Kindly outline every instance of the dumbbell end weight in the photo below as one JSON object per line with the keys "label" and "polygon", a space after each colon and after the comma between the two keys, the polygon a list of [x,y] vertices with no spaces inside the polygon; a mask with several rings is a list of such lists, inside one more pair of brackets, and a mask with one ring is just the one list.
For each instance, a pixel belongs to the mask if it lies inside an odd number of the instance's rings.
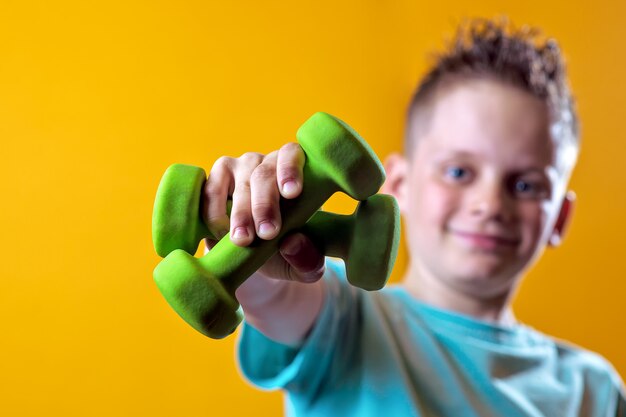
{"label": "dumbbell end weight", "polygon": [[356,212],[357,220],[354,227],[353,238],[346,264],[347,278],[351,284],[369,291],[379,290],[384,287],[392,271],[398,251],[400,236],[400,213],[397,201],[393,197],[383,194],[378,194],[365,201],[360,202]]}
{"label": "dumbbell end weight", "polygon": [[195,254],[200,240],[210,234],[199,213],[202,186],[206,178],[206,173],[202,168],[181,164],[173,164],[166,170],[160,182],[155,199],[152,221],[152,230],[153,244],[158,256],[165,257],[171,252],[177,249],[181,249],[191,254]]}
{"label": "dumbbell end weight", "polygon": [[315,214],[300,230],[312,239],[318,248],[328,256],[342,258],[345,263],[348,281],[354,286],[370,291],[378,290],[384,287],[392,271],[398,249],[400,233],[400,214],[398,204],[392,196],[383,194],[377,194],[364,201],[360,202],[354,213],[350,215],[341,215],[320,211]]}
{"label": "dumbbell end weight", "polygon": [[298,130],[296,136],[307,157],[307,163],[311,171],[322,172],[334,182],[342,192],[357,200],[364,200],[375,194],[382,185],[385,179],[385,173],[382,164],[372,149],[353,128],[338,118],[327,113],[317,112],[310,117]]}
{"label": "dumbbell end weight", "polygon": [[153,277],[158,288],[171,307],[190,325],[202,334],[214,339],[224,338],[232,333],[243,319],[243,313],[237,300],[228,293],[218,281],[199,265],[196,258],[182,250],[174,250],[158,264],[153,273]]}

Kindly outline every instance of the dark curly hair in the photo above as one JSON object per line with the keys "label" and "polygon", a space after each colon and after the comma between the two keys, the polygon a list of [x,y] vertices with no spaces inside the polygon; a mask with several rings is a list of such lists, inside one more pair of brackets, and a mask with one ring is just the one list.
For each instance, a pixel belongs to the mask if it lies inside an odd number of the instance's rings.
{"label": "dark curly hair", "polygon": [[[413,148],[413,137],[421,122],[427,123],[428,108],[436,90],[455,81],[476,78],[494,79],[518,87],[543,100],[548,104],[551,112],[551,132],[554,140],[559,144],[574,145],[563,147],[569,150],[558,159],[575,160],[579,144],[579,124],[574,102],[567,81],[564,61],[557,43],[554,39],[545,39],[540,29],[524,26],[516,29],[505,17],[493,20],[477,18],[462,22],[453,40],[445,51],[434,55],[435,63],[419,84],[409,107],[405,143],[405,151],[408,156]],[[560,164],[573,165],[562,160]]]}

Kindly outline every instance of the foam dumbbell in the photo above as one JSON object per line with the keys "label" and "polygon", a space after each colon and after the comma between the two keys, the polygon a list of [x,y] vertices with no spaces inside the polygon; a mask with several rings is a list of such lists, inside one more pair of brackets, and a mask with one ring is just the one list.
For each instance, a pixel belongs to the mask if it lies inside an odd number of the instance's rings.
{"label": "foam dumbbell", "polygon": [[316,113],[298,129],[297,138],[306,155],[306,162],[304,166],[304,183],[301,195],[294,200],[281,200],[281,215],[283,219],[283,226],[278,236],[268,241],[257,239],[247,247],[235,246],[228,238],[220,240],[210,252],[200,259],[195,258],[182,249],[172,249],[154,270],[154,278],[160,290],[172,307],[192,326],[209,337],[220,338],[232,333],[241,320],[241,313],[234,295],[235,289],[277,251],[280,240],[287,233],[301,227],[334,192],[341,191],[358,200],[364,200],[376,192],[384,180],[384,172],[380,163],[371,149],[351,128],[341,121],[325,113]]}
{"label": "foam dumbbell", "polygon": [[[320,211],[316,212],[300,230],[313,239],[317,246],[325,255],[344,259],[347,269],[347,277],[351,284],[367,290],[376,290],[382,288],[388,277],[395,258],[399,229],[399,212],[396,201],[391,196],[377,194],[360,203],[356,211],[350,215],[341,215]],[[190,254],[194,254],[201,240],[205,238],[217,240],[210,232],[201,217],[199,209],[202,190],[206,179],[206,172],[200,167],[181,164],[172,164],[166,171],[161,180],[155,201],[153,217],[153,241],[156,252],[163,258],[176,249],[182,249]]]}

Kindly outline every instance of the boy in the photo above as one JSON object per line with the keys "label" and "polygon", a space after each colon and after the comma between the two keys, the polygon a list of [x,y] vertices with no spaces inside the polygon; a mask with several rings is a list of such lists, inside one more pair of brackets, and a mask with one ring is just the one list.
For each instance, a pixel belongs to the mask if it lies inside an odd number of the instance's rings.
{"label": "boy", "polygon": [[[244,374],[259,387],[287,390],[287,415],[336,416],[626,416],[623,384],[611,365],[597,355],[549,338],[517,322],[511,310],[512,298],[522,276],[547,245],[559,245],[575,200],[566,187],[578,153],[578,124],[557,45],[551,40],[539,45],[535,30],[513,31],[503,24],[478,19],[461,28],[451,49],[442,56],[420,84],[409,109],[404,156],[392,155],[386,161],[387,180],[381,191],[396,196],[403,215],[410,259],[403,283],[371,294],[347,285],[340,267],[330,261],[326,269],[323,257],[303,234],[284,238],[280,252],[238,289],[237,296],[247,316],[239,344],[239,359]],[[203,213],[209,227],[218,237],[230,230],[234,243],[247,246],[255,236],[270,240],[280,229],[279,197],[294,198],[301,192],[304,154],[297,144],[289,144],[268,155],[249,153],[237,159],[221,158],[212,168],[206,188]],[[226,217],[225,204],[228,194],[234,199],[231,218]]]}

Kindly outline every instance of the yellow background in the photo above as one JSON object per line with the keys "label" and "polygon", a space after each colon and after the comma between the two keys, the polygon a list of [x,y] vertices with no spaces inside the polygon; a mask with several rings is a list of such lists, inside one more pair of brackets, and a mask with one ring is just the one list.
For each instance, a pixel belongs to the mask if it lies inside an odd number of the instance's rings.
{"label": "yellow background", "polygon": [[[267,152],[294,138],[297,127],[318,109],[338,115],[361,133],[381,157],[400,149],[405,105],[425,65],[425,54],[439,46],[462,16],[509,14],[514,21],[539,25],[560,40],[567,57],[583,123],[583,154],[572,183],[580,200],[570,235],[562,248],[548,254],[527,278],[516,303],[517,315],[532,326],[602,353],[626,376],[624,311],[626,276],[623,270],[626,202],[626,161],[623,128],[626,91],[623,18],[626,14],[625,1],[417,1],[366,0],[357,1],[8,1],[0,2],[0,227],[2,256],[0,290],[0,416],[120,416],[241,415],[277,415],[282,411],[281,394],[257,392],[240,379],[234,360],[234,337],[221,341],[208,340],[182,322],[166,304],[150,277],[159,260],[151,245],[151,211],[155,191],[164,168],[175,161],[207,167],[220,155],[236,156],[248,150]],[[398,278],[405,262],[403,251],[393,279]],[[336,200],[333,208],[347,208],[346,200]]]}

